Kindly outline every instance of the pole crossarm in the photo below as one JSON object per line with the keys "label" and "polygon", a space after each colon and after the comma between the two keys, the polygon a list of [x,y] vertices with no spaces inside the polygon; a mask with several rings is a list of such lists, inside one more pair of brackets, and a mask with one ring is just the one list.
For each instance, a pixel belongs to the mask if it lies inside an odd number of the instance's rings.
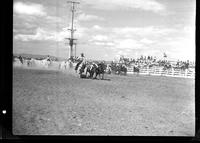
{"label": "pole crossarm", "polygon": [[73,32],[77,30],[75,29],[68,29],[69,31],[73,31]]}
{"label": "pole crossarm", "polygon": [[66,38],[64,39],[73,40],[77,40],[79,39],[71,38]]}
{"label": "pole crossarm", "polygon": [[80,2],[72,1],[67,1],[67,3],[75,3],[80,4]]}

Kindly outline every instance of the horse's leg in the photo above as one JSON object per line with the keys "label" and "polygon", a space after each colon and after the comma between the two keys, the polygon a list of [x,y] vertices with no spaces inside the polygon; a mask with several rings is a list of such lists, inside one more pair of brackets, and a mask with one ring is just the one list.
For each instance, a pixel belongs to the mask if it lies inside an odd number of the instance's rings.
{"label": "horse's leg", "polygon": [[87,79],[88,70],[86,68],[86,77]]}
{"label": "horse's leg", "polygon": [[93,79],[96,79],[97,75],[96,71],[95,73],[94,71],[94,75]]}
{"label": "horse's leg", "polygon": [[90,71],[90,78],[93,78],[93,71]]}
{"label": "horse's leg", "polygon": [[89,69],[88,73],[89,71],[89,76],[87,77],[91,78],[91,71]]}
{"label": "horse's leg", "polygon": [[102,73],[102,81],[104,78],[104,73]]}
{"label": "horse's leg", "polygon": [[97,79],[98,74],[99,73],[95,72],[95,76],[94,79]]}
{"label": "horse's leg", "polygon": [[91,79],[95,78],[94,77],[95,72],[93,71],[91,71]]}

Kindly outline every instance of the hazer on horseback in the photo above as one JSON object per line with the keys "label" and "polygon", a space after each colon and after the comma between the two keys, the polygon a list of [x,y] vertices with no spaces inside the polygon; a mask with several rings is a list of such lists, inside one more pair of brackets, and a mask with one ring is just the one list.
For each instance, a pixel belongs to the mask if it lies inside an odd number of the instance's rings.
{"label": "hazer on horseback", "polygon": [[19,59],[21,63],[22,65],[23,63],[23,59],[21,55],[20,54]]}
{"label": "hazer on horseback", "polygon": [[48,55],[46,59],[46,60],[50,62],[51,60],[50,56]]}
{"label": "hazer on horseback", "polygon": [[79,56],[77,60],[79,61],[75,67],[75,68],[76,73],[80,65],[86,62],[86,59],[83,53],[81,53],[80,58]]}
{"label": "hazer on horseback", "polygon": [[83,77],[87,78],[86,77],[86,76],[87,75],[82,73],[86,73],[86,63],[87,65],[86,59],[83,53],[80,54],[82,55],[78,58],[78,62],[79,61],[75,67],[76,74],[78,70],[79,73],[77,74],[80,74],[81,79]]}

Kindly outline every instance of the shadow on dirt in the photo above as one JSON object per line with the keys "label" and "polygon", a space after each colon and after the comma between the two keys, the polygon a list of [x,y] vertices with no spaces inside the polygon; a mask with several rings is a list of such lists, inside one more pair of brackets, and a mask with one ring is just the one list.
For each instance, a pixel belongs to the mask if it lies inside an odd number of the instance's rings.
{"label": "shadow on dirt", "polygon": [[101,79],[95,78],[91,78],[84,76],[79,77],[82,79],[84,79],[97,80],[98,80],[111,81],[111,79],[105,79],[107,78]]}
{"label": "shadow on dirt", "polygon": [[111,79],[104,79],[106,78],[102,79],[95,78],[91,80],[100,80],[111,81]]}

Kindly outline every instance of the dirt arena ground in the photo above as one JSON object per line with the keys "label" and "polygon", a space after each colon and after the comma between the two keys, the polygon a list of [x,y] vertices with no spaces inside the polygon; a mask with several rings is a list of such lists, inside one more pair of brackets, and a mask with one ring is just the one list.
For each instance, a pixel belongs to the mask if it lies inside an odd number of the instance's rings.
{"label": "dirt arena ground", "polygon": [[166,77],[129,75],[127,76],[105,75],[106,80],[101,80],[81,79],[72,71],[61,72],[61,71],[31,69],[13,68],[13,133],[16,135],[124,135],[147,136],[194,136],[195,132],[195,83],[194,79],[189,79]]}

